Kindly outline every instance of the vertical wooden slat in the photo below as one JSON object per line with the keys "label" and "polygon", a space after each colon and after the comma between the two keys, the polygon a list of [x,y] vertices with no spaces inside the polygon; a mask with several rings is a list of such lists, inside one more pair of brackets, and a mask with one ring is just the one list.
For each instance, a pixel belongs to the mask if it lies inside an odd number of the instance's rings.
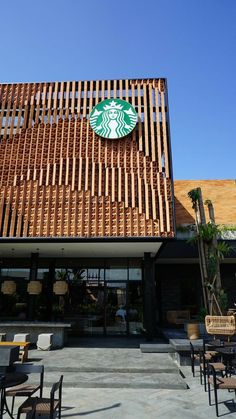
{"label": "vertical wooden slat", "polygon": [[53,85],[51,82],[48,88],[48,92],[47,107],[47,123],[51,123],[52,109],[52,99]]}
{"label": "vertical wooden slat", "polygon": [[73,192],[75,189],[76,172],[76,165],[77,159],[74,157],[73,156],[72,163],[72,179],[71,188]]}
{"label": "vertical wooden slat", "polygon": [[9,190],[8,197],[7,201],[8,201],[5,208],[5,214],[4,218],[3,231],[2,235],[3,237],[7,237],[8,235],[8,228],[10,220],[11,209],[12,199],[13,191],[13,187],[10,187]]}
{"label": "vertical wooden slat", "polygon": [[76,189],[74,192],[74,216],[72,222],[73,220],[74,234],[72,235],[77,236],[78,234],[78,192]]}
{"label": "vertical wooden slat", "polygon": [[147,95],[146,86],[147,85],[143,84],[143,91],[144,109],[144,124],[145,142],[145,155],[148,156],[149,156],[149,140],[148,123],[147,106],[148,106],[147,101]]}
{"label": "vertical wooden slat", "polygon": [[139,82],[137,87],[138,93],[138,127],[139,147],[139,151],[141,151],[143,150],[143,146],[142,129],[142,113],[141,100],[141,96],[140,85]]}
{"label": "vertical wooden slat", "polygon": [[23,234],[24,237],[27,237],[28,231],[28,226],[30,219],[30,214],[32,206],[32,200],[33,186],[33,182],[31,181],[29,182],[28,191],[28,196],[26,209],[25,214],[25,218]]}
{"label": "vertical wooden slat", "polygon": [[122,101],[123,97],[123,80],[119,80],[119,97]]}
{"label": "vertical wooden slat", "polygon": [[165,203],[166,220],[166,226],[167,232],[170,232],[170,212],[168,196],[167,191],[167,180],[168,179],[164,178],[164,187]]}
{"label": "vertical wooden slat", "polygon": [[31,128],[33,123],[33,121],[35,110],[35,96],[33,93],[30,98],[30,109],[29,116],[28,127]]}
{"label": "vertical wooden slat", "polygon": [[86,118],[87,110],[87,81],[85,81],[84,83],[84,87],[83,94],[84,92],[83,103],[83,118]]}
{"label": "vertical wooden slat", "polygon": [[71,105],[71,116],[74,117],[75,115],[75,98],[76,84],[74,80],[72,83],[72,90]]}
{"label": "vertical wooden slat", "polygon": [[[2,187],[1,189],[2,189],[0,205],[0,232],[4,231],[3,230],[3,225],[4,221],[3,217],[5,208],[6,190],[6,187]],[[2,236],[2,233],[1,234]]]}
{"label": "vertical wooden slat", "polygon": [[[16,110],[18,105],[19,95],[19,88],[18,90],[16,85],[15,87],[15,91],[17,90],[18,92],[15,100],[13,104],[12,113],[12,118],[11,125],[10,129],[9,138],[12,138],[14,132],[15,126],[15,118],[17,121],[17,115]],[[1,123],[0,125],[0,134],[1,132]]]}
{"label": "vertical wooden slat", "polygon": [[[23,221],[25,204],[26,188],[26,184],[24,183],[21,192],[20,190],[20,195],[18,211],[18,220],[16,232],[16,237],[21,237],[22,235],[21,231],[23,226]],[[37,220],[37,217],[34,218]]]}
{"label": "vertical wooden slat", "polygon": [[5,120],[5,126],[3,135],[3,139],[6,139],[7,138],[8,130],[8,124],[10,116],[11,108],[11,103],[12,101],[13,89],[11,84],[11,93],[9,97],[8,98],[6,113]]}
{"label": "vertical wooden slat", "polygon": [[158,182],[158,189],[159,193],[158,194],[159,212],[160,228],[160,232],[163,233],[164,231],[164,226],[163,209],[163,201],[161,191],[161,185],[160,178],[161,174],[159,172],[157,176]]}
{"label": "vertical wooden slat", "polygon": [[51,213],[52,195],[52,187],[53,186],[49,185],[46,190],[46,194],[47,202],[45,218],[44,222],[45,224],[45,233],[46,237],[49,237],[50,235],[51,217]]}
{"label": "vertical wooden slat", "polygon": [[77,112],[79,118],[81,115],[81,90],[82,92],[81,87],[81,83],[79,80],[78,85],[77,96],[78,94],[77,101]]}
{"label": "vertical wooden slat", "polygon": [[64,236],[64,227],[65,229],[64,220],[64,216],[65,208],[63,204],[61,204],[65,202],[65,185],[62,185],[60,188],[60,218],[59,231],[59,235],[60,237]]}
{"label": "vertical wooden slat", "polygon": [[38,123],[40,122],[39,118],[40,114],[41,95],[41,89],[42,85],[40,84],[39,83],[38,89],[36,95],[36,102],[35,119],[35,123],[39,124]]}
{"label": "vertical wooden slat", "polygon": [[159,99],[159,91],[156,87],[155,89],[155,98],[156,116],[156,125],[157,139],[157,143],[158,161],[158,171],[161,172],[162,172],[162,149],[161,136],[160,121],[159,102],[158,97]]}
{"label": "vertical wooden slat", "polygon": [[59,189],[58,185],[55,185],[55,198],[54,211],[52,223],[53,225],[53,230],[52,232],[53,236],[57,236],[57,227],[58,213],[59,195]]}
{"label": "vertical wooden slat", "polygon": [[95,196],[93,198],[93,209],[94,213],[93,217],[91,217],[93,220],[93,230],[91,230],[91,236],[97,237],[98,235],[98,198],[99,197]]}
{"label": "vertical wooden slat", "polygon": [[0,134],[1,134],[4,127],[5,127],[5,122],[3,125],[3,121],[5,109],[6,104],[8,95],[7,94],[10,87],[11,86],[7,85],[4,90],[6,90],[5,98],[6,99],[2,100],[2,103],[0,117]]}
{"label": "vertical wooden slat", "polygon": [[117,98],[117,80],[114,80],[113,83],[113,97],[116,98]]}
{"label": "vertical wooden slat", "polygon": [[63,116],[64,99],[64,82],[61,82],[59,88],[60,86],[60,91],[59,95],[60,93],[59,106],[59,118],[62,118]]}
{"label": "vertical wooden slat", "polygon": [[[83,220],[84,220],[85,212],[85,195],[84,191],[81,191],[82,204],[81,205],[81,220]],[[82,221],[81,226],[81,235],[83,238],[84,234],[84,222]]]}
{"label": "vertical wooden slat", "polygon": [[101,87],[101,101],[105,99],[105,82],[106,81],[102,80]]}
{"label": "vertical wooden slat", "polygon": [[70,237],[71,235],[71,227],[70,223],[71,217],[71,194],[72,196],[70,187],[67,187],[67,191],[66,191],[68,203],[68,207],[66,217],[66,232],[65,232],[67,237]]}
{"label": "vertical wooden slat", "polygon": [[47,94],[47,85],[48,84],[44,83],[43,90],[42,107],[41,122],[46,123],[46,110]]}
{"label": "vertical wooden slat", "polygon": [[53,122],[55,123],[57,122],[58,108],[57,110],[58,106],[58,95],[59,83],[57,82],[56,81],[54,87],[54,91],[53,96],[54,94],[53,103]]}
{"label": "vertical wooden slat", "polygon": [[69,118],[69,107],[70,91],[70,82],[67,82],[66,85],[66,92],[65,107],[65,117],[68,118]]}
{"label": "vertical wooden slat", "polygon": [[156,159],[156,154],[155,137],[154,130],[153,111],[153,89],[151,84],[149,84],[149,104],[148,104],[150,111],[149,110],[150,120],[150,124],[151,142],[151,153],[152,161],[155,161]]}
{"label": "vertical wooden slat", "polygon": [[131,204],[132,208],[135,208],[135,196],[136,198],[135,189],[135,177],[134,173],[131,173]]}
{"label": "vertical wooden slat", "polygon": [[169,163],[168,152],[167,133],[166,121],[165,102],[164,94],[165,93],[161,92],[161,100],[162,118],[162,123],[163,141],[164,146],[165,164],[165,172],[167,177],[171,176],[170,175],[169,170]]}

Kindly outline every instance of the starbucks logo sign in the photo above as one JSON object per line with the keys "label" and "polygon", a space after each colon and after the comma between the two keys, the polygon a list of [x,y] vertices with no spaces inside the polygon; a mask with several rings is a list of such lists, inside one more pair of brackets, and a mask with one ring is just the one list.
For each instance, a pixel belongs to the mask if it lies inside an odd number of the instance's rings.
{"label": "starbucks logo sign", "polygon": [[106,138],[112,139],[121,138],[129,134],[134,128],[137,122],[137,114],[134,108],[127,102],[123,100],[117,99],[108,99],[101,102],[94,107],[90,114],[90,123],[93,130],[100,136]]}

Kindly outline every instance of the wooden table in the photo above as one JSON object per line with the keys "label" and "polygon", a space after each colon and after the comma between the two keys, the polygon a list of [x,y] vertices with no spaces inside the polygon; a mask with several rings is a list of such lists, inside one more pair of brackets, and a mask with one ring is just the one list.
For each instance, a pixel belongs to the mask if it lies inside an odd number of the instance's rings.
{"label": "wooden table", "polygon": [[[11,342],[3,341],[5,342],[0,342],[0,346],[20,346],[20,360],[23,362],[27,361],[28,357],[28,350],[30,343],[31,342],[15,342],[9,341]],[[24,349],[21,349],[22,348]]]}

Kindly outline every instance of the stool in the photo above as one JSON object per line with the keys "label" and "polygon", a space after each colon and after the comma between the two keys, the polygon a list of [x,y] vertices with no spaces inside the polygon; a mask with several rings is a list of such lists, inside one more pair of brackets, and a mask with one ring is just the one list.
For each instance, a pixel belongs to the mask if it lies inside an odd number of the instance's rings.
{"label": "stool", "polygon": [[25,342],[29,341],[29,334],[27,333],[23,333],[25,334],[15,334],[13,340],[13,342]]}
{"label": "stool", "polygon": [[[13,342],[28,342],[29,340],[29,334],[27,333],[23,333],[19,334],[15,334],[13,340]],[[28,357],[28,348],[23,347],[25,346],[20,346],[19,358],[23,363],[24,359],[27,359]]]}
{"label": "stool", "polygon": [[6,333],[0,333],[0,342],[5,341],[6,341]]}
{"label": "stool", "polygon": [[39,334],[38,336],[37,345],[37,349],[40,350],[50,350],[52,345],[53,335],[53,333],[50,333],[46,334]]}

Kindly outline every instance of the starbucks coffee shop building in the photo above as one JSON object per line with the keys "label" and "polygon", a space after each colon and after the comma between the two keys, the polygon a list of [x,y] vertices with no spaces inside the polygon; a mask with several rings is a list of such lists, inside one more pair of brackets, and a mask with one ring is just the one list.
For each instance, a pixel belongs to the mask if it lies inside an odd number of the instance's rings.
{"label": "starbucks coffee shop building", "polygon": [[167,91],[166,79],[120,80],[7,84],[0,85],[0,162],[0,268],[1,272],[0,321],[63,321],[71,323],[71,335],[138,335],[145,330],[148,336],[155,335],[158,318],[158,288],[155,283],[159,268],[156,263],[160,250],[175,237],[173,202],[173,184],[171,160]]}

